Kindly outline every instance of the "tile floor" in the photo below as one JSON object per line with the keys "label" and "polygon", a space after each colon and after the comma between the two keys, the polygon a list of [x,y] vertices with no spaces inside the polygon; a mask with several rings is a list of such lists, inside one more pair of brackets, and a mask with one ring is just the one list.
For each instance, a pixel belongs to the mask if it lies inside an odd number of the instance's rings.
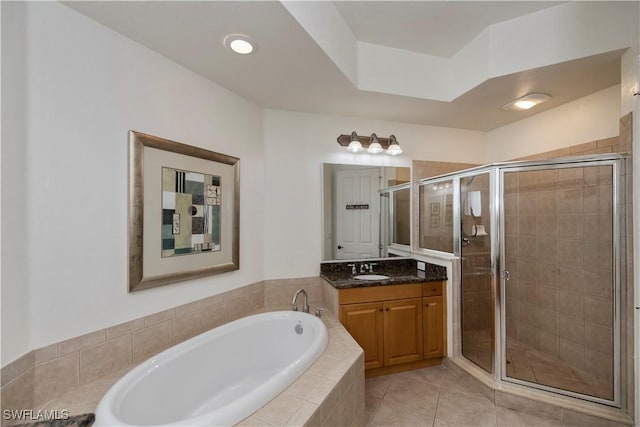
{"label": "tile floor", "polygon": [[458,376],[446,367],[441,365],[434,367],[366,379],[365,385],[366,407],[366,418],[367,426],[389,426],[478,427],[498,426],[503,427],[554,427],[563,425],[557,421],[499,407],[480,393],[478,387],[472,379]]}
{"label": "tile floor", "polygon": [[[613,384],[605,378],[600,378],[592,372],[588,372],[572,366],[559,358],[540,350],[527,345],[509,336],[507,340],[507,373],[510,377],[597,397],[609,400],[613,400]],[[491,351],[492,346],[490,329],[465,331],[464,336],[463,353],[465,357],[489,371],[493,363]]]}

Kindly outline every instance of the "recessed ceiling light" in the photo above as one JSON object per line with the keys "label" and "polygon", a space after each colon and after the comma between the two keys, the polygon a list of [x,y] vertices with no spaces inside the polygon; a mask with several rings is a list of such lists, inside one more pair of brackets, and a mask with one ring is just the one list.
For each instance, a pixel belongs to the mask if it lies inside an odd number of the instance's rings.
{"label": "recessed ceiling light", "polygon": [[502,106],[503,109],[510,111],[518,111],[527,110],[537,105],[550,99],[552,97],[548,94],[536,93],[531,93],[510,102]]}
{"label": "recessed ceiling light", "polygon": [[246,55],[252,53],[255,49],[255,44],[248,35],[241,34],[230,34],[225,37],[224,42],[225,47],[226,47],[234,52],[242,55]]}

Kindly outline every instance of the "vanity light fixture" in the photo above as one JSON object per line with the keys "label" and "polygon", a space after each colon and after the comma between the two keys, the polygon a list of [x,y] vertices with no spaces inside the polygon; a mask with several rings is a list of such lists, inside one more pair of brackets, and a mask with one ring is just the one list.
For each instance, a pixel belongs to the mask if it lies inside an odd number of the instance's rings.
{"label": "vanity light fixture", "polygon": [[370,143],[367,152],[371,154],[378,154],[383,152],[384,150],[378,140],[377,136],[374,132],[370,137]]}
{"label": "vanity light fixture", "polygon": [[357,133],[354,130],[351,134],[351,136],[349,144],[347,150],[351,152],[356,153],[362,151],[363,149],[362,145],[358,139]]}
{"label": "vanity light fixture", "polygon": [[390,135],[389,140],[389,145],[386,151],[387,154],[395,156],[401,154],[403,151],[400,146],[396,139],[395,135]]}
{"label": "vanity light fixture", "polygon": [[347,147],[348,152],[357,153],[362,151],[366,147],[368,153],[373,154],[385,153],[394,156],[401,154],[403,152],[394,134],[387,138],[379,138],[374,132],[370,137],[362,136],[358,136],[354,130],[350,135],[344,134],[340,135],[337,139],[338,144],[343,147]]}
{"label": "vanity light fixture", "polygon": [[248,35],[241,34],[228,34],[224,39],[224,44],[226,48],[231,50],[236,53],[243,55],[247,55],[251,53],[255,50],[255,44]]}
{"label": "vanity light fixture", "polygon": [[514,100],[502,106],[503,109],[510,111],[520,111],[527,110],[537,105],[550,99],[551,97],[550,95],[541,93],[531,93],[524,96]]}

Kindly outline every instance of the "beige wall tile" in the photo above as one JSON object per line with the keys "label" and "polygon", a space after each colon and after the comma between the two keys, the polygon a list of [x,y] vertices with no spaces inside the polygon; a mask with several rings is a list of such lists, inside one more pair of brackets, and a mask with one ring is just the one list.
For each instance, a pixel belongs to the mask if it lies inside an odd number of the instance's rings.
{"label": "beige wall tile", "polygon": [[613,365],[611,356],[593,350],[587,349],[585,351],[585,369],[596,375],[597,377],[606,381],[612,381],[613,377],[613,371],[612,369]]}
{"label": "beige wall tile", "polygon": [[137,332],[133,333],[133,363],[139,363],[160,352],[170,347],[172,342],[172,321],[170,320],[164,322]]}
{"label": "beige wall tile", "polygon": [[219,301],[219,302],[207,305],[203,307],[203,329],[208,330],[214,328],[223,324],[227,322],[229,317],[226,310],[226,305],[224,301]]}
{"label": "beige wall tile", "polygon": [[98,331],[70,339],[59,343],[59,354],[63,355],[79,351],[86,348],[102,343],[106,341],[106,330],[103,329]]}
{"label": "beige wall tile", "polygon": [[611,300],[593,297],[588,295],[584,298],[585,306],[585,317],[586,321],[605,327],[613,327],[612,303]]}
{"label": "beige wall tile", "polygon": [[548,260],[552,261],[557,259],[558,255],[558,241],[555,239],[544,238],[536,239],[536,253],[537,259],[542,260]]}
{"label": "beige wall tile", "polygon": [[320,411],[319,406],[313,403],[309,402],[304,402],[300,407],[286,423],[285,426],[307,426],[309,421],[314,421],[309,424],[317,423],[315,424],[318,425],[320,421],[319,419]]}
{"label": "beige wall tile", "polygon": [[0,395],[0,405],[2,410],[13,409],[31,409],[35,407],[34,396],[34,370],[32,369],[15,378],[4,386],[3,385]]}
{"label": "beige wall tile", "polygon": [[590,150],[597,148],[597,141],[594,141],[590,142],[576,145],[569,147],[572,154],[581,153],[585,151]]}
{"label": "beige wall tile", "polygon": [[568,409],[564,408],[562,410],[562,423],[570,426],[591,427],[623,427],[627,425],[621,424],[616,422],[597,417],[591,416]]}
{"label": "beige wall tile", "polygon": [[578,266],[582,266],[583,260],[583,247],[582,240],[568,240],[562,239],[557,241],[558,245],[557,260],[560,264],[567,265]]}
{"label": "beige wall tile", "polygon": [[600,326],[590,323],[586,323],[585,327],[586,345],[587,349],[594,350],[604,354],[611,355],[613,354],[613,332],[612,328]]}
{"label": "beige wall tile", "polygon": [[539,237],[556,237],[558,233],[558,217],[554,215],[537,215],[535,218],[536,228],[535,226],[536,236]]}
{"label": "beige wall tile", "polygon": [[549,159],[561,157],[565,157],[571,155],[571,151],[569,146],[565,148],[559,149],[547,152],[547,158]]}
{"label": "beige wall tile", "polygon": [[583,189],[568,189],[566,190],[558,190],[556,194],[557,194],[557,214],[579,214],[583,212]]}
{"label": "beige wall tile", "polygon": [[79,386],[79,353],[75,352],[39,365],[34,368],[34,404],[36,405],[44,403],[70,390]]}
{"label": "beige wall tile", "polygon": [[34,352],[30,352],[12,362],[11,362],[1,369],[1,385],[3,386],[7,384],[28,371],[33,368],[34,364],[35,356]]}
{"label": "beige wall tile", "polygon": [[201,310],[203,304],[202,300],[198,300],[190,303],[179,306],[175,308],[175,316],[177,317],[196,311]]}
{"label": "beige wall tile", "polygon": [[145,326],[148,327],[163,322],[173,319],[175,315],[175,309],[171,309],[156,313],[145,317]]}
{"label": "beige wall tile", "polygon": [[559,316],[559,337],[565,340],[570,341],[575,344],[581,345],[585,345],[585,323],[583,319],[578,319],[570,317],[564,316],[562,312]]}
{"label": "beige wall tile", "polygon": [[37,364],[43,363],[58,357],[58,344],[57,343],[44,347],[34,350],[34,363]]}
{"label": "beige wall tile", "polygon": [[600,298],[611,299],[612,287],[612,277],[610,271],[597,271],[585,270],[583,273],[583,277],[584,289],[586,293]]}
{"label": "beige wall tile", "polygon": [[190,312],[180,316],[176,316],[173,322],[173,343],[175,344],[180,343],[203,332],[204,330],[204,318],[202,310],[200,308],[199,310]]}
{"label": "beige wall tile", "polygon": [[559,265],[559,272],[558,276],[557,287],[562,290],[583,291],[583,272],[581,267],[564,265]]}
{"label": "beige wall tile", "polygon": [[285,391],[256,412],[253,416],[259,419],[274,425],[284,425],[301,407],[305,402],[304,400],[286,392]]}
{"label": "beige wall tile", "polygon": [[562,315],[576,319],[584,319],[584,296],[582,293],[560,290],[558,296],[558,310]]}
{"label": "beige wall tile", "polygon": [[111,327],[107,329],[107,340],[111,340],[131,333],[143,329],[145,326],[145,322],[144,318],[140,318]]}
{"label": "beige wall tile", "polygon": [[89,349],[80,352],[80,384],[86,384],[102,376],[111,374],[126,367],[132,363],[132,335],[126,335]]}

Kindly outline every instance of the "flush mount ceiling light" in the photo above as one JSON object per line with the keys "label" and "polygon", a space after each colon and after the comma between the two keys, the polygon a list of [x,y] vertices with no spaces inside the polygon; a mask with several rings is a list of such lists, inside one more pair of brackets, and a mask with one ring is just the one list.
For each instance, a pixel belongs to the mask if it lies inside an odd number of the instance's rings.
{"label": "flush mount ceiling light", "polygon": [[356,131],[352,132],[350,142],[347,149],[349,151],[355,153],[362,151],[363,149],[362,145],[358,139],[358,138]]}
{"label": "flush mount ceiling light", "polygon": [[242,34],[230,34],[225,37],[224,42],[225,47],[229,49],[238,54],[245,55],[252,53],[255,49],[255,43],[249,36]]}
{"label": "flush mount ceiling light", "polygon": [[503,109],[510,111],[520,111],[527,110],[537,105],[550,99],[551,97],[550,95],[541,93],[531,93],[510,102],[502,106]]}
{"label": "flush mount ceiling light", "polygon": [[398,155],[403,152],[394,134],[387,138],[378,138],[374,132],[370,137],[360,136],[354,131],[349,135],[343,134],[339,136],[337,140],[340,146],[347,147],[347,150],[353,153],[361,152],[366,147],[369,154],[377,154],[385,152],[390,155]]}

